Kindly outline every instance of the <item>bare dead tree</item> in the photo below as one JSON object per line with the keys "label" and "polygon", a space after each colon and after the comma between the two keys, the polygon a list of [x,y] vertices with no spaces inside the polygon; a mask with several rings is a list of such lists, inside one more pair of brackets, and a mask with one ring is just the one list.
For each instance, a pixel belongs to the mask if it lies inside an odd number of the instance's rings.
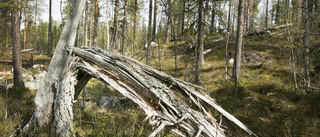
{"label": "bare dead tree", "polygon": [[65,83],[64,78],[71,81],[70,77],[74,74],[69,75],[68,71],[73,69],[70,68],[72,57],[71,53],[74,46],[76,35],[77,29],[86,0],[76,0],[72,8],[68,19],[62,31],[61,36],[58,43],[54,54],[48,69],[44,82],[41,86],[39,91],[38,91],[34,100],[36,107],[34,114],[29,123],[24,127],[24,131],[28,130],[32,124],[37,131],[44,130],[51,131],[53,135],[65,136],[69,136],[72,126],[73,112],[68,110],[72,109],[73,100],[68,97],[73,97],[73,95],[68,88],[72,88],[74,85],[62,86],[63,82],[66,85],[69,83]]}

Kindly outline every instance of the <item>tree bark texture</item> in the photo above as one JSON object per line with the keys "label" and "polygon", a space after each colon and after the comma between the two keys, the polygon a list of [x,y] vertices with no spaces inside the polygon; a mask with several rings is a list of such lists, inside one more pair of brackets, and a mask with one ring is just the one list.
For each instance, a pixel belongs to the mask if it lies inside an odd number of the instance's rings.
{"label": "tree bark texture", "polygon": [[242,47],[243,31],[244,14],[244,0],[240,0],[239,2],[238,15],[237,34],[236,39],[236,44],[234,61],[233,72],[233,76],[238,78],[240,73],[240,69],[241,55]]}
{"label": "tree bark texture", "polygon": [[309,52],[308,39],[309,23],[308,6],[308,0],[304,0],[304,12],[305,16],[304,33],[303,37],[305,53],[304,57],[305,59],[305,63],[304,67],[306,79],[307,84],[305,85],[308,87],[310,87],[310,76],[309,71],[310,67],[309,58]]}
{"label": "tree bark texture", "polygon": [[215,14],[216,10],[215,12],[216,6],[216,0],[212,0],[213,5],[212,3],[211,19],[211,23],[210,34],[213,34],[215,31]]}
{"label": "tree bark texture", "polygon": [[123,27],[122,42],[122,55],[125,55],[126,49],[126,41],[127,27],[127,6],[128,0],[124,0],[124,12]]}
{"label": "tree bark texture", "polygon": [[198,6],[199,4],[198,13],[198,35],[196,55],[196,68],[195,79],[195,83],[198,85],[200,85],[200,80],[199,75],[202,63],[203,64],[204,64],[203,45],[203,41],[202,28],[203,24],[202,20],[203,12],[203,1],[201,0],[199,0]]}
{"label": "tree bark texture", "polygon": [[[71,64],[70,63],[72,59],[71,52],[74,46],[78,24],[81,17],[81,14],[85,6],[86,0],[77,0],[72,8],[68,19],[62,31],[61,36],[59,40],[53,57],[50,63],[47,74],[46,74],[44,83],[41,85],[40,89],[37,93],[34,101],[36,106],[36,108],[33,117],[30,121],[25,127],[24,130],[28,130],[32,124],[38,131],[42,130],[46,131],[50,131],[50,126],[53,135],[65,136],[69,136],[70,130],[72,127],[72,122],[73,116],[72,111],[72,102],[69,101],[73,99],[73,94],[72,89],[73,85],[64,80],[68,79],[73,82],[72,75],[67,72],[70,68]],[[61,99],[58,97],[64,97]],[[64,95],[66,96],[59,96]]]}
{"label": "tree bark texture", "polygon": [[87,47],[88,47],[88,2],[86,2],[85,11],[85,38],[84,42],[85,42],[84,46]]}
{"label": "tree bark texture", "polygon": [[150,63],[150,47],[152,38],[151,33],[152,35],[152,28],[151,30],[152,26],[151,28],[152,22],[152,0],[149,0],[149,13],[148,26],[148,30],[147,41],[147,45],[148,45],[145,50],[146,54],[146,64],[149,65]]}
{"label": "tree bark texture", "polygon": [[182,13],[181,17],[182,15],[181,24],[181,33],[183,33],[184,29],[185,24],[184,26],[185,22],[185,14],[186,4],[186,0],[183,0],[183,6]]}
{"label": "tree bark texture", "polygon": [[90,7],[90,21],[89,36],[89,47],[92,47],[94,35],[93,32],[94,27],[93,29],[94,23],[93,15],[94,17],[94,12],[93,8],[95,4],[93,1]]}
{"label": "tree bark texture", "polygon": [[257,5],[257,4],[256,0],[253,0],[252,5],[252,14],[250,24],[250,28],[252,29],[256,28],[254,26],[254,20],[255,12]]}
{"label": "tree bark texture", "polygon": [[[266,0],[266,11],[265,24],[266,29],[268,26],[268,0]],[[293,12],[293,14],[294,14],[294,13]]]}
{"label": "tree bark texture", "polygon": [[277,3],[276,12],[275,23],[278,24],[279,24],[280,16],[280,0],[278,0]]}
{"label": "tree bark texture", "polygon": [[34,17],[35,22],[34,37],[34,41],[33,45],[34,43],[34,47],[37,51],[38,53],[39,49],[37,46],[37,12],[38,8],[37,10],[38,6],[37,8],[38,0],[36,0],[35,3],[35,19]]}
{"label": "tree bark texture", "polygon": [[14,73],[13,78],[14,76],[14,87],[24,87],[24,85],[22,73],[22,63],[21,54],[20,35],[20,21],[19,10],[19,5],[18,0],[14,0],[13,2],[14,8],[12,12],[11,13],[12,17],[11,18],[12,44],[12,58]]}
{"label": "tree bark texture", "polygon": [[94,20],[94,27],[93,42],[93,47],[97,47],[97,38],[98,32],[97,34],[98,29],[98,25],[99,11],[99,0],[95,0],[94,2],[95,4],[93,5],[95,5]]}
{"label": "tree bark texture", "polygon": [[132,48],[133,52],[133,57],[135,54],[135,50],[136,46],[135,48],[136,44],[135,46],[136,41],[135,43],[136,39],[136,32],[137,18],[138,3],[137,1],[139,0],[135,0],[134,9],[134,20],[133,24],[134,22],[133,29],[133,50]]}
{"label": "tree bark texture", "polygon": [[[152,137],[157,135],[160,131],[165,129],[179,136],[193,136],[197,135],[206,136],[224,136],[223,129],[219,127],[209,109],[209,106],[214,108],[223,115],[250,134],[255,135],[242,123],[233,116],[221,108],[214,100],[214,99],[202,92],[195,91],[190,86],[194,86],[193,84],[187,83],[158,71],[148,66],[121,55],[103,51],[100,49],[87,49],[73,48],[73,52],[76,56],[75,63],[72,64],[77,69],[91,76],[109,84],[123,95],[139,105],[140,108],[144,110],[147,115],[146,120],[149,120],[149,124],[156,128],[150,136]],[[198,106],[201,110],[194,110],[180,97],[174,94],[176,92],[187,98],[191,99],[193,104]]]}
{"label": "tree bark texture", "polygon": [[111,39],[111,41],[110,48],[112,52],[115,48],[116,50],[116,40],[117,26],[118,22],[119,6],[119,0],[115,0],[114,16],[113,31]]}
{"label": "tree bark texture", "polygon": [[47,53],[50,54],[51,54],[52,42],[52,0],[49,0],[49,20],[48,35],[48,48]]}
{"label": "tree bark texture", "polygon": [[172,29],[171,33],[172,31],[171,35],[172,33],[172,37],[174,40],[174,50],[175,66],[175,77],[177,77],[178,70],[177,69],[177,61],[178,63],[177,54],[177,32],[175,32],[175,22],[174,9],[175,11],[174,6],[174,1],[171,3],[170,1],[170,11],[169,9],[170,13],[169,14],[171,15],[170,19],[172,24],[171,31]]}
{"label": "tree bark texture", "polygon": [[27,30],[26,32],[27,28],[27,23],[28,13],[27,15],[28,7],[28,0],[26,0],[26,5],[24,9],[25,18],[24,23],[24,38],[23,43],[24,41],[23,45],[23,49],[26,49],[27,47]]}
{"label": "tree bark texture", "polygon": [[248,0],[247,9],[246,22],[246,31],[249,31],[250,29],[250,8],[251,4],[250,6],[251,2],[252,1]]}
{"label": "tree bark texture", "polygon": [[154,0],[154,11],[153,26],[152,37],[152,41],[155,41],[155,37],[157,25],[156,27],[157,24],[156,22],[157,20],[157,0]]}
{"label": "tree bark texture", "polygon": [[227,28],[227,32],[230,32],[231,22],[231,9],[232,1],[229,1],[229,5],[228,16],[228,21]]}

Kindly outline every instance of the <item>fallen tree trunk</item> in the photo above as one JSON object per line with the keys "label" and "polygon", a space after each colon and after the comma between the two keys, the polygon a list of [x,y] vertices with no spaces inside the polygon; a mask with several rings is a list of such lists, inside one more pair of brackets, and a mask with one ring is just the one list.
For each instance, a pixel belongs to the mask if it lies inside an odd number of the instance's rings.
{"label": "fallen tree trunk", "polygon": [[[149,124],[158,128],[149,136],[155,136],[162,130],[166,128],[173,133],[180,136],[193,136],[197,135],[208,136],[224,136],[223,129],[216,122],[208,107],[209,106],[213,107],[228,119],[232,121],[250,134],[255,135],[247,127],[233,116],[220,107],[211,97],[202,92],[198,92],[191,88],[192,84],[187,83],[160,72],[148,66],[131,59],[124,56],[113,54],[109,52],[105,52],[99,49],[86,49],[74,48],[73,52],[78,58],[74,61],[75,68],[80,70],[85,73],[102,81],[109,84],[126,97],[138,104],[140,108],[144,110],[147,115],[147,119],[149,120]],[[180,94],[186,98],[191,99],[193,103],[199,107],[202,111],[197,111],[193,109],[176,94]]]}
{"label": "fallen tree trunk", "polygon": [[[282,29],[286,29],[286,25],[287,27],[286,23],[285,25],[271,26],[271,27],[256,29],[245,33],[244,37],[248,36],[259,35],[259,36],[265,34],[272,34],[272,32],[278,30]],[[227,39],[227,37],[219,37],[219,38],[208,40],[209,43],[214,43],[222,41]],[[236,34],[232,34],[231,33],[230,38],[235,38],[236,36]],[[288,23],[288,26],[292,26],[291,22],[289,25]]]}
{"label": "fallen tree trunk", "polygon": [[291,22],[290,24],[279,25],[277,26],[273,26],[265,28],[262,28],[250,31],[245,34],[245,36],[259,35],[268,34],[272,34],[274,30],[275,31],[282,29],[286,29],[287,26],[292,26]]}

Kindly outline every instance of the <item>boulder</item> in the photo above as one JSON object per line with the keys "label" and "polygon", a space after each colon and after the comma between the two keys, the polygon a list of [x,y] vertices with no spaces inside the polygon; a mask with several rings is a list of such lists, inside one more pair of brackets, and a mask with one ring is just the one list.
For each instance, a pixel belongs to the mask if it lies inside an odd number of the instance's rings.
{"label": "boulder", "polygon": [[251,56],[250,57],[252,62],[255,62],[259,60],[260,59],[259,55],[255,52],[251,53]]}
{"label": "boulder", "polygon": [[34,91],[38,91],[40,89],[41,81],[40,80],[37,80],[33,81],[25,82],[25,86],[29,89]]}
{"label": "boulder", "polygon": [[42,71],[34,77],[36,77],[36,79],[44,79],[46,74],[46,71]]}
{"label": "boulder", "polygon": [[24,82],[34,81],[34,77],[31,75],[27,74],[23,74],[24,80]]}
{"label": "boulder", "polygon": [[103,96],[100,101],[100,107],[104,108],[105,109],[118,107],[116,106],[120,105],[120,102],[119,97],[113,96],[108,97],[104,96]]}

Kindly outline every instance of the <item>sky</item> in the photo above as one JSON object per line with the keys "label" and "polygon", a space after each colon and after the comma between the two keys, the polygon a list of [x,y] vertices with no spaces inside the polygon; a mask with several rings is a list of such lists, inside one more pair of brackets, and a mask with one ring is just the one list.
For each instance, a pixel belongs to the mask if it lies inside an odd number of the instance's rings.
{"label": "sky", "polygon": [[[65,6],[64,1],[66,0],[56,0],[52,0],[52,16],[55,21],[61,22],[62,18],[61,17],[60,6],[61,1],[62,1],[62,6]],[[39,13],[40,15],[41,20],[45,21],[43,22],[48,22],[49,18],[49,1],[47,0],[42,0],[42,4],[40,4],[41,6],[42,11]],[[142,9],[140,15],[147,20],[148,18],[148,10],[149,2],[143,2],[144,7]],[[102,20],[106,20],[106,7],[108,7],[104,4],[103,9],[101,9],[101,11],[102,17],[99,19]],[[265,10],[265,0],[261,0],[261,1],[258,6],[258,7],[260,10],[260,12],[264,12]],[[110,21],[113,17],[112,15],[113,13],[113,7],[109,1],[108,9],[109,7],[109,19]],[[106,0],[101,0],[100,3],[101,4],[106,2]],[[226,5],[224,5],[227,12],[228,6]],[[271,1],[269,0],[269,5],[271,5]],[[146,20],[146,25],[148,25]],[[157,9],[160,10],[160,8]],[[21,27],[23,27],[22,25]],[[159,11],[158,12],[159,14]]]}
{"label": "sky", "polygon": [[[52,16],[53,20],[55,20],[59,22],[61,22],[60,4],[60,0],[52,0]],[[43,4],[41,8],[42,9],[41,13],[38,14],[40,14],[40,18],[45,22],[48,22],[49,18],[49,2],[50,1],[46,0],[42,2],[44,2],[44,6]],[[63,2],[62,4],[64,5]]]}

